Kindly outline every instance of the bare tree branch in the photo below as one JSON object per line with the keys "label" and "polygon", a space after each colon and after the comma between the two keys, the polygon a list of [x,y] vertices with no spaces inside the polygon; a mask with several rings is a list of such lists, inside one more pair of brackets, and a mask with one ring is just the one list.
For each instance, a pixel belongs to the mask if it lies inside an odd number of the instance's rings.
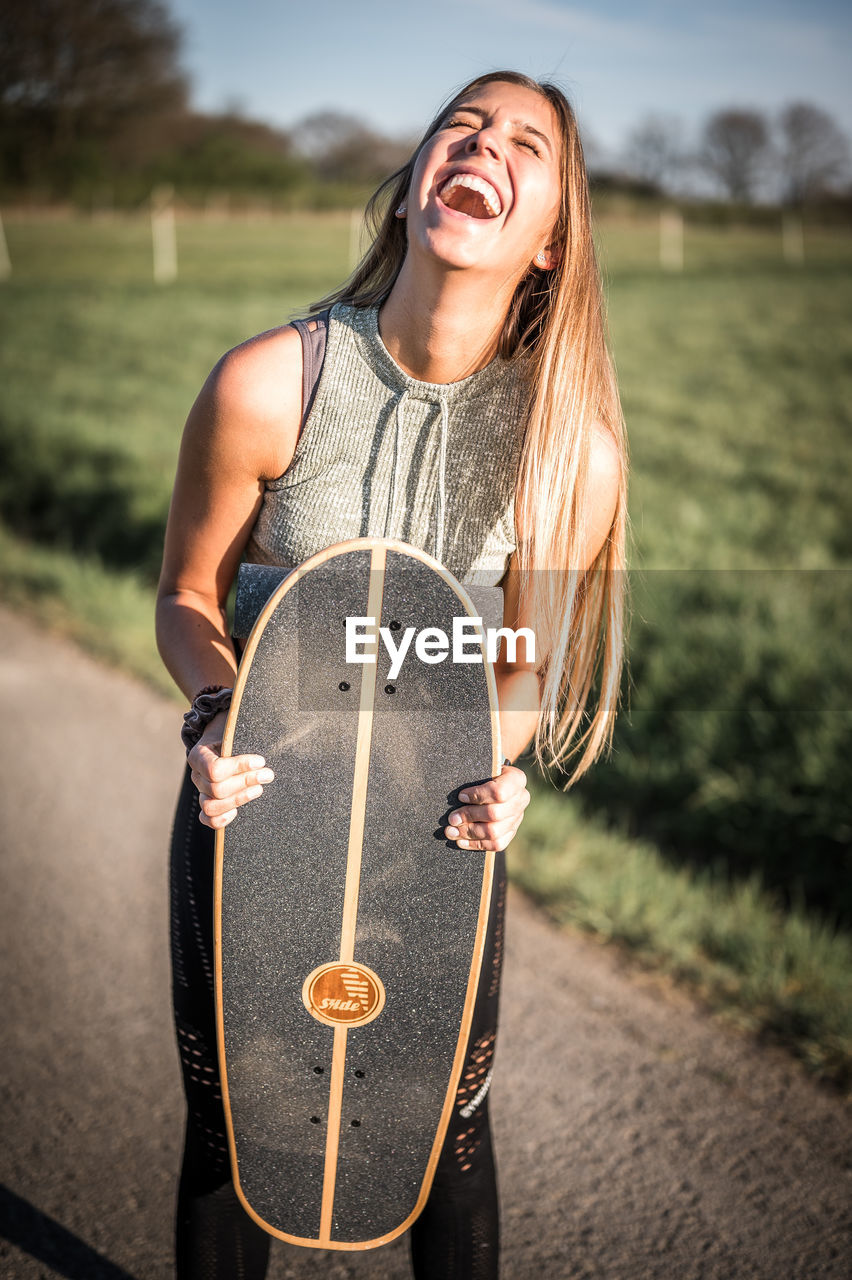
{"label": "bare tree branch", "polygon": [[802,204],[823,194],[848,176],[850,156],[848,140],[830,115],[816,106],[798,101],[789,105],[781,112],[778,123],[781,140],[780,157],[784,200],[792,204]]}
{"label": "bare tree branch", "polygon": [[698,158],[705,170],[718,180],[732,200],[746,202],[752,199],[759,183],[766,173],[771,152],[769,128],[763,115],[756,111],[741,109],[730,109],[717,112],[709,118],[704,127]]}
{"label": "bare tree branch", "polygon": [[624,168],[631,176],[662,191],[677,186],[687,160],[683,140],[683,126],[679,118],[669,115],[652,114],[645,117],[628,135],[623,158]]}

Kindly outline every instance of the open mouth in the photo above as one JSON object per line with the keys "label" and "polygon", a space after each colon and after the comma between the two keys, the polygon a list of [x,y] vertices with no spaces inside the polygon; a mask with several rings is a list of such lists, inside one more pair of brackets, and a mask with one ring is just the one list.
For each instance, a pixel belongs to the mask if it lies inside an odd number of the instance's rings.
{"label": "open mouth", "polygon": [[498,217],[502,211],[502,204],[499,194],[490,182],[476,175],[467,173],[460,173],[451,176],[443,185],[438,192],[440,198],[449,208],[475,218],[486,219]]}

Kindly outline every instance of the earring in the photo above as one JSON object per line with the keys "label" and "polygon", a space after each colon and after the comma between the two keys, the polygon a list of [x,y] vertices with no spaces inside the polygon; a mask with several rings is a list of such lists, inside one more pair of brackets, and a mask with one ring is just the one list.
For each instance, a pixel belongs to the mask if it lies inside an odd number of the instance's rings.
{"label": "earring", "polygon": [[537,253],[536,258],[537,263],[542,266],[546,265],[546,253],[542,250]]}
{"label": "earring", "polygon": [[397,209],[395,216],[399,218],[405,218],[407,211],[407,206],[404,200]]}

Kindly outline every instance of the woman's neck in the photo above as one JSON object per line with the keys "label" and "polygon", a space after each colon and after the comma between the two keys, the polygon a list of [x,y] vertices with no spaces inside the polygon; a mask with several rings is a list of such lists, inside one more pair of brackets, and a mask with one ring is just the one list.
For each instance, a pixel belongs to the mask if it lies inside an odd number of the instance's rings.
{"label": "woman's neck", "polygon": [[404,263],[388,297],[382,305],[378,320],[380,336],[391,357],[410,376],[423,382],[446,383],[460,381],[485,367],[497,354],[498,342],[511,295],[503,300],[495,289],[493,278],[472,279],[469,272],[441,270],[414,278],[410,257]]}

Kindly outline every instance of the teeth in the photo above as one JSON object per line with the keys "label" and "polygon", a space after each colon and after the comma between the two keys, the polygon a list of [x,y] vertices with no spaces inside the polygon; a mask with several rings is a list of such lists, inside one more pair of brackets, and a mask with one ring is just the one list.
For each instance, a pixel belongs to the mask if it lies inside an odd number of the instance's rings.
{"label": "teeth", "polygon": [[441,192],[442,196],[453,187],[461,185],[477,191],[482,194],[494,216],[499,215],[502,211],[502,205],[498,194],[494,187],[486,180],[478,176],[466,173],[460,173],[452,176],[443,187]]}

